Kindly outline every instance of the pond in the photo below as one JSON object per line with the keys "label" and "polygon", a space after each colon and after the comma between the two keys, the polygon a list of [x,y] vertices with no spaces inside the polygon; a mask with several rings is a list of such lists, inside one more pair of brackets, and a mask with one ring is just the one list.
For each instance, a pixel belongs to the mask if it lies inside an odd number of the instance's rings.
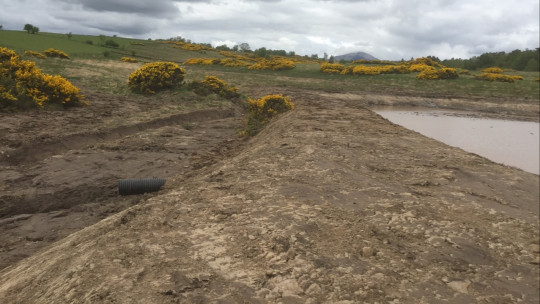
{"label": "pond", "polygon": [[390,121],[442,142],[485,157],[493,161],[518,168],[536,174],[540,174],[539,123],[530,122],[480,118],[465,112],[429,109],[385,107],[378,107],[371,109]]}

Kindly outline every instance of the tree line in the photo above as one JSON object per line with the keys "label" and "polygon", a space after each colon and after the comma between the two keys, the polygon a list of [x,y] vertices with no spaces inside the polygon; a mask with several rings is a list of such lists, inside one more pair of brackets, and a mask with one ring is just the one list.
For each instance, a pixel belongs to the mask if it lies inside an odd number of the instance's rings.
{"label": "tree line", "polygon": [[459,68],[471,70],[477,70],[489,67],[495,67],[506,68],[521,71],[540,71],[540,48],[536,48],[535,50],[526,50],[522,51],[517,49],[508,53],[504,52],[492,52],[484,53],[479,56],[475,56],[469,59],[456,59],[454,58],[440,61],[437,57],[429,56],[430,58],[434,58],[442,64],[448,67]]}

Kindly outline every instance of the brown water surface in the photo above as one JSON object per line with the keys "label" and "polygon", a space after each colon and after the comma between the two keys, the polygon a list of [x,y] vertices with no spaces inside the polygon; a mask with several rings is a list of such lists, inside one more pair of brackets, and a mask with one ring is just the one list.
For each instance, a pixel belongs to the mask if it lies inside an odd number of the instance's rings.
{"label": "brown water surface", "polygon": [[473,116],[469,113],[443,110],[409,108],[379,107],[371,109],[382,116],[395,123],[452,146],[458,147],[470,152],[475,153],[496,162],[515,167],[536,174],[540,174],[539,123],[481,118]]}

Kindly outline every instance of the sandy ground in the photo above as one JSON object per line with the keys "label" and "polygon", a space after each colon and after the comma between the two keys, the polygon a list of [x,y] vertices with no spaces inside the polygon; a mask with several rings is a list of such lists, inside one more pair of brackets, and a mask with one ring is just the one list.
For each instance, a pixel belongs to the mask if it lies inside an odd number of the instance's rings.
{"label": "sandy ground", "polygon": [[[290,91],[297,108],[271,123],[263,132],[246,142],[237,137],[243,116],[233,105],[220,109],[146,117],[140,121],[132,119],[133,111],[146,113],[156,105],[129,106],[126,100],[114,100],[127,106],[109,108],[111,120],[100,122],[110,101],[97,103],[87,118],[77,120],[78,110],[43,119],[39,113],[0,118],[2,160],[0,164],[0,262],[0,299],[7,303],[436,303],[537,303],[539,299],[539,177],[445,145],[391,123],[361,106],[406,102],[403,97]],[[118,178],[152,176],[169,178],[164,190],[150,195],[120,197],[115,193]],[[526,104],[494,105],[483,113],[535,119],[535,113]],[[474,101],[424,99],[435,106],[470,106]],[[71,132],[74,122],[88,132]],[[96,95],[95,101],[113,97]],[[57,131],[42,132],[46,126]]]}

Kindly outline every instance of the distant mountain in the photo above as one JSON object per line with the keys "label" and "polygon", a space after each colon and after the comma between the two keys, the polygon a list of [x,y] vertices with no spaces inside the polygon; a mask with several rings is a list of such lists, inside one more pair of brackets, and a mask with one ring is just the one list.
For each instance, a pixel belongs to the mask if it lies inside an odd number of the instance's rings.
{"label": "distant mountain", "polygon": [[336,56],[333,58],[337,61],[342,60],[350,61],[363,59],[368,60],[377,60],[377,58],[367,53],[363,52],[354,52],[356,53],[352,53]]}

